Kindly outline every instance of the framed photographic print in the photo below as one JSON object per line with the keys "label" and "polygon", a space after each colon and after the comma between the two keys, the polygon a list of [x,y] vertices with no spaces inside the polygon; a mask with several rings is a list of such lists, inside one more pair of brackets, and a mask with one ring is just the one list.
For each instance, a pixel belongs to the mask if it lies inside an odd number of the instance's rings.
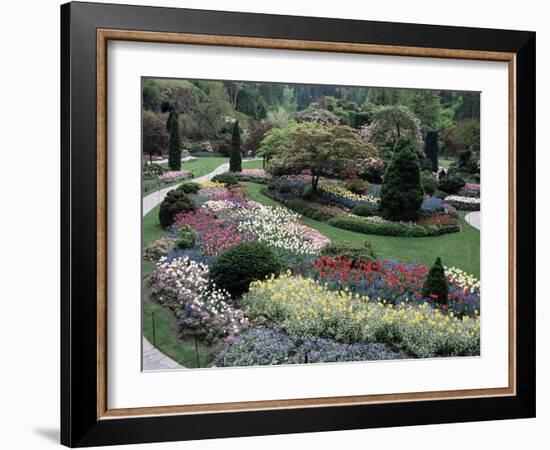
{"label": "framed photographic print", "polygon": [[85,446],[531,417],[535,416],[535,33],[529,32],[85,3],[62,5],[62,349],[62,444]]}

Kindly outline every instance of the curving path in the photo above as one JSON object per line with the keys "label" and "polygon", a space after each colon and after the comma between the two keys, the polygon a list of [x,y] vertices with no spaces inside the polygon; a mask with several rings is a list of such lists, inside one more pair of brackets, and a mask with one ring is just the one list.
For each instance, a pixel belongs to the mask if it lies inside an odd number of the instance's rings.
{"label": "curving path", "polygon": [[149,371],[170,370],[186,368],[165,355],[158,350],[143,336],[142,364],[142,371]]}
{"label": "curving path", "polygon": [[[176,188],[177,185],[173,186],[170,186],[154,192],[150,194],[143,198],[143,203],[142,216],[144,216],[155,207],[160,203],[161,203],[166,196],[168,192]],[[192,179],[187,181],[196,181],[194,182],[208,181],[216,175],[229,171],[229,163],[224,163],[217,167],[211,172],[203,176]]]}
{"label": "curving path", "polygon": [[[186,368],[170,358],[166,356],[157,349],[143,336],[142,367],[142,371],[150,371],[167,370],[182,369]],[[143,198],[142,216],[144,216],[159,204],[165,197],[169,191],[175,189],[178,185],[174,185],[152,193]],[[217,167],[212,171],[205,175],[186,181],[191,181],[198,182],[211,180],[214,176],[229,171],[229,163],[224,163]],[[255,160],[258,158],[243,160],[243,163]]]}
{"label": "curving path", "polygon": [[468,223],[475,228],[479,230],[481,230],[481,212],[479,211],[473,211],[465,215],[465,219],[467,223]]}

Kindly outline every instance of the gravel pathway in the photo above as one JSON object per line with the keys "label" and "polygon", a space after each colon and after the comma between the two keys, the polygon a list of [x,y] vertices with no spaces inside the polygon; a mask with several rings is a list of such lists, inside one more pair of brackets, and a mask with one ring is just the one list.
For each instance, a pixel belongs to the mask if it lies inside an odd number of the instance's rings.
{"label": "gravel pathway", "polygon": [[474,211],[467,214],[466,214],[465,218],[466,222],[467,222],[474,227],[479,230],[481,229],[481,212],[479,211]]}

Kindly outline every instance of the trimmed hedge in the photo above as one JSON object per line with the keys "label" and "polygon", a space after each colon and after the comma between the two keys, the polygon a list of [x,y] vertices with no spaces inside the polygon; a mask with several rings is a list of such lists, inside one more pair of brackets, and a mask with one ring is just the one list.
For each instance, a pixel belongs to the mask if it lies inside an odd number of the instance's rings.
{"label": "trimmed hedge", "polygon": [[374,204],[363,204],[355,206],[351,211],[351,212],[356,215],[366,217],[374,215],[377,211],[378,209],[378,205]]}
{"label": "trimmed hedge", "polygon": [[334,258],[337,257],[345,257],[354,262],[374,260],[377,259],[377,254],[369,241],[364,242],[363,247],[355,243],[344,241],[337,241],[335,242],[330,242],[321,249],[320,254],[322,256],[326,256]]}
{"label": "trimmed hedge", "polygon": [[386,221],[379,223],[356,217],[350,217],[346,218],[336,218],[329,220],[328,224],[338,228],[365,234],[369,234],[391,236],[414,237],[424,237],[441,235],[460,231],[459,225],[431,225],[426,227],[415,224],[404,224],[397,222],[392,222]]}

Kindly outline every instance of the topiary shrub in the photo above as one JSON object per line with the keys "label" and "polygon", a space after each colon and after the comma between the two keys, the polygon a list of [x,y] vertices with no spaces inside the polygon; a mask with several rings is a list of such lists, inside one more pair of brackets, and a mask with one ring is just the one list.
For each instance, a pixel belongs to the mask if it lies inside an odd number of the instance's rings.
{"label": "topiary shrub", "polygon": [[431,298],[436,302],[440,304],[446,304],[448,293],[448,282],[440,256],[435,260],[435,264],[430,269],[424,283],[422,292],[424,297]]}
{"label": "topiary shrub", "polygon": [[193,182],[186,182],[179,185],[177,189],[182,191],[186,193],[196,193],[200,190],[201,186],[199,183]]}
{"label": "topiary shrub", "polygon": [[195,203],[182,191],[177,189],[169,191],[160,206],[159,213],[159,221],[162,227],[166,228],[173,224],[175,217],[175,215],[181,212],[194,211],[197,207]]}
{"label": "topiary shrub", "polygon": [[198,233],[195,229],[188,225],[186,225],[178,229],[178,239],[176,242],[176,246],[181,249],[187,249],[194,248],[196,244],[198,237]]}
{"label": "topiary shrub", "polygon": [[438,138],[438,131],[428,131],[426,134],[424,150],[428,163],[429,169],[433,172],[437,172],[439,168],[438,155],[439,151]]}
{"label": "topiary shrub", "polygon": [[235,121],[232,134],[231,145],[230,161],[229,163],[231,172],[241,172],[242,170],[241,140],[241,133],[238,121]]}
{"label": "topiary shrub", "polygon": [[382,185],[379,209],[384,218],[394,221],[413,221],[418,219],[419,215],[419,210],[423,197],[423,191],[420,179],[420,166],[416,151],[412,143],[408,140],[402,138],[396,143],[394,155],[384,176],[384,180]]}
{"label": "topiary shrub", "polygon": [[228,172],[216,175],[212,178],[212,181],[225,184],[227,185],[231,185],[238,184],[238,179],[232,174]]}
{"label": "topiary shrub", "polygon": [[378,205],[376,204],[365,203],[365,204],[356,205],[356,206],[352,208],[351,212],[355,215],[366,217],[374,215],[378,210]]}
{"label": "topiary shrub", "polygon": [[432,172],[428,171],[423,171],[421,174],[421,181],[423,189],[425,194],[431,195],[438,189],[439,185],[436,176]]}
{"label": "topiary shrub", "polygon": [[244,293],[248,291],[249,286],[252,281],[263,279],[272,274],[278,275],[281,270],[281,262],[279,256],[269,247],[262,243],[251,241],[246,242],[242,242],[224,251],[213,263],[210,270],[210,281],[218,288],[227,290],[234,298],[238,298]]}
{"label": "topiary shrub", "polygon": [[456,175],[450,175],[443,178],[439,183],[439,190],[443,191],[449,194],[454,194],[458,192],[458,191],[465,186],[466,182],[462,176]]}
{"label": "topiary shrub", "polygon": [[372,245],[368,240],[364,242],[363,246],[351,242],[343,241],[337,241],[335,242],[330,242],[321,249],[320,254],[322,256],[327,256],[333,258],[340,256],[345,257],[352,261],[355,264],[361,261],[377,260],[377,255]]}

